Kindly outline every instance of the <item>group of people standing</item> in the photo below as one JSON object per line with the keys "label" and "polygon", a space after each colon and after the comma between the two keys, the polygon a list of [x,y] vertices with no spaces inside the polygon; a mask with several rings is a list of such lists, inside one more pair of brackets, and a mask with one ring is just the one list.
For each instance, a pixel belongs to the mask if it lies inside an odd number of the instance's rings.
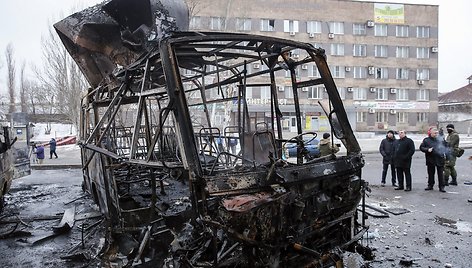
{"label": "group of people standing", "polygon": [[[435,175],[437,171],[438,187],[440,192],[445,192],[445,186],[453,185],[457,185],[457,173],[455,169],[455,164],[459,149],[459,136],[451,123],[446,126],[448,134],[446,138],[434,127],[429,129],[428,136],[422,142],[419,148],[425,155],[428,177],[426,191],[432,190],[435,183]],[[395,134],[393,130],[389,130],[385,139],[383,139],[380,145],[379,150],[383,158],[383,169],[382,173],[381,186],[385,186],[388,169],[390,165],[392,180],[391,178],[392,186],[396,187],[395,190],[400,190],[411,191],[412,187],[411,168],[412,158],[415,151],[414,141],[407,137],[404,129],[399,131],[399,139],[395,139]],[[449,177],[451,177],[451,181],[449,183]]]}
{"label": "group of people standing", "polygon": [[[33,143],[31,145],[31,153],[35,155],[35,157],[34,161],[39,164],[42,164],[44,160],[45,156],[44,147],[42,144],[35,145],[37,144]],[[56,151],[56,146],[57,144],[55,139],[53,138],[52,137],[50,141],[49,142],[50,156],[50,158],[51,160],[54,154],[55,158],[58,158]]]}

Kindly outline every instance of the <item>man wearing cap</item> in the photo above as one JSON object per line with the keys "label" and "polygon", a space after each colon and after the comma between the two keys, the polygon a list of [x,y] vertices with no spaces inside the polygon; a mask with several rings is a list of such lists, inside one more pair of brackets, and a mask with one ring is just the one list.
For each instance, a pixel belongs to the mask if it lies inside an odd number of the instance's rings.
{"label": "man wearing cap", "polygon": [[391,167],[391,173],[392,179],[391,177],[392,186],[397,186],[396,183],[396,173],[395,166],[393,163],[393,157],[396,141],[393,130],[389,130],[387,133],[386,138],[382,140],[380,145],[379,147],[379,151],[383,158],[383,166],[381,182],[381,186],[384,187],[386,182],[386,177],[388,170],[389,164]]}
{"label": "man wearing cap", "polygon": [[[455,169],[456,158],[457,158],[455,153],[459,147],[459,143],[460,139],[458,134],[455,130],[453,124],[447,124],[446,128],[448,135],[446,139],[448,149],[448,153],[446,155],[446,159],[444,171],[444,182],[446,186],[453,185],[457,186],[457,173]],[[451,181],[449,184],[449,176],[451,176]]]}
{"label": "man wearing cap", "polygon": [[339,147],[338,146],[334,146],[333,148],[332,143],[330,138],[329,140],[330,134],[328,133],[324,133],[323,135],[323,139],[320,140],[319,145],[320,157],[321,157],[337,153],[339,151]]}

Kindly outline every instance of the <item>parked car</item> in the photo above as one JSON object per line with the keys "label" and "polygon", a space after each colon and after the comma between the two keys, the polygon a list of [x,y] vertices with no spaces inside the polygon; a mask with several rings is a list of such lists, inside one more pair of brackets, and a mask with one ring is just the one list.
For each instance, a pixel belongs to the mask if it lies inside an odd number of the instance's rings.
{"label": "parked car", "polygon": [[11,141],[10,138],[9,127],[4,127],[0,129],[0,213],[3,209],[4,205],[4,197],[8,192],[10,188],[14,173],[13,169],[12,160],[12,154],[11,145],[17,140]]}
{"label": "parked car", "polygon": [[[311,159],[316,158],[320,156],[320,152],[318,147],[319,143],[319,140],[315,139],[304,138],[304,145],[302,149],[302,154],[304,154],[307,158]],[[299,146],[295,143],[287,143],[285,153],[286,157],[296,157],[297,155],[297,146]]]}

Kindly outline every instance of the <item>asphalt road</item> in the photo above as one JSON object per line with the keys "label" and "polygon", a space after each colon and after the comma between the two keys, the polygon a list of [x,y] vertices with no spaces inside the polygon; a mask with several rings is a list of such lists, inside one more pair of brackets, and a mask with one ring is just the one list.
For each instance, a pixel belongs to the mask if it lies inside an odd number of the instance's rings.
{"label": "asphalt road", "polygon": [[[472,181],[472,162],[466,159],[472,154],[472,150],[466,150],[465,155],[456,162],[459,175],[459,186],[449,186],[446,193],[440,193],[436,186],[434,191],[423,191],[426,184],[426,170],[424,156],[420,151],[415,153],[412,170],[413,176],[413,188],[412,192],[396,191],[390,186],[380,188],[381,159],[379,154],[365,154],[366,165],[363,171],[363,178],[369,182],[372,191],[366,199],[367,204],[380,208],[407,209],[408,213],[397,215],[389,214],[389,218],[376,218],[371,216],[365,221],[370,227],[370,231],[363,243],[374,248],[376,257],[369,267],[401,267],[400,261],[415,267],[456,267],[472,267],[472,203],[467,203],[467,199],[472,197],[472,186],[465,185],[464,181]],[[67,205],[65,204],[83,195],[80,186],[82,179],[80,170],[34,170],[30,176],[14,181],[11,193],[7,197],[7,206],[3,215],[17,215],[23,219],[39,215],[59,215],[65,208],[76,206],[78,214],[88,211],[94,206],[89,198],[84,198]],[[32,236],[4,239],[0,240],[0,251],[3,255],[0,259],[0,267],[82,267],[84,262],[70,262],[60,258],[68,255],[70,248],[80,242],[80,230],[81,222],[77,222],[71,233],[47,240],[35,246],[32,242],[50,232],[52,226],[56,225],[59,220],[24,222],[30,226],[20,225],[21,229],[31,232]],[[9,231],[14,225],[0,224],[2,233]]]}
{"label": "asphalt road", "polygon": [[[101,218],[78,220],[77,217],[86,213],[97,213],[91,199],[85,196],[81,188],[82,174],[80,169],[64,169],[62,170],[33,170],[31,175],[13,181],[12,188],[6,198],[6,206],[4,211],[0,216],[0,238],[14,230],[24,233],[15,232],[13,237],[0,239],[0,267],[20,267],[24,268],[49,267],[85,267],[88,262],[87,257],[93,254],[95,250],[90,242],[86,241],[85,248],[80,253],[72,248],[83,249],[74,245],[81,245],[82,225],[86,228]],[[68,232],[55,236],[52,227],[58,225],[65,209],[75,207],[76,222],[72,229]],[[77,257],[78,262],[63,259],[67,256]],[[96,229],[92,229],[87,232],[93,237]],[[16,221],[21,218],[21,222],[8,223],[8,221]],[[99,238],[88,240],[98,242]]]}
{"label": "asphalt road", "polygon": [[467,199],[472,197],[472,186],[463,183],[467,181],[472,181],[472,161],[468,160],[468,156],[472,154],[472,150],[468,149],[462,157],[457,159],[458,186],[446,186],[446,193],[439,192],[436,183],[433,191],[424,191],[427,184],[427,175],[424,154],[417,151],[412,162],[412,192],[396,191],[390,184],[390,174],[387,175],[387,187],[380,187],[382,164],[380,154],[369,154],[365,156],[366,165],[363,171],[363,177],[371,186],[372,191],[366,199],[366,203],[378,208],[404,208],[411,212],[399,215],[389,214],[389,218],[377,218],[370,216],[366,222],[370,227],[369,239],[365,239],[362,243],[367,243],[376,249],[376,260],[371,263],[371,267],[400,267],[401,263],[410,264],[414,267],[472,267],[472,203],[468,203]]}

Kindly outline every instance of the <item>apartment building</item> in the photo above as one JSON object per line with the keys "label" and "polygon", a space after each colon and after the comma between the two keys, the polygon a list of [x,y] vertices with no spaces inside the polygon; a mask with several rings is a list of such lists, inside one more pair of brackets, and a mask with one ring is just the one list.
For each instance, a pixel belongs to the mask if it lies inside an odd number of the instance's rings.
{"label": "apartment building", "polygon": [[[437,122],[438,112],[438,5],[394,4],[359,1],[323,0],[201,0],[191,2],[191,30],[237,32],[272,36],[306,42],[325,49],[328,61],[351,122],[355,131],[372,131],[381,132],[387,129],[404,129],[415,132],[420,131]],[[327,100],[323,87],[310,87],[299,93],[304,100],[302,108],[305,118],[305,129],[318,131],[325,130],[328,124],[322,111],[310,108],[312,103]],[[269,88],[252,88],[246,95],[251,119],[257,121],[268,114],[270,110]],[[315,66],[302,65],[297,71],[299,77],[315,77],[319,75]],[[281,86],[279,91],[284,92],[287,101],[281,104],[290,105],[291,91]],[[284,129],[291,132],[291,114],[283,114],[286,119]],[[279,74],[278,79],[287,79],[287,87],[290,87],[290,74]],[[254,63],[250,68],[266,68]],[[294,53],[291,57],[307,57]]]}

